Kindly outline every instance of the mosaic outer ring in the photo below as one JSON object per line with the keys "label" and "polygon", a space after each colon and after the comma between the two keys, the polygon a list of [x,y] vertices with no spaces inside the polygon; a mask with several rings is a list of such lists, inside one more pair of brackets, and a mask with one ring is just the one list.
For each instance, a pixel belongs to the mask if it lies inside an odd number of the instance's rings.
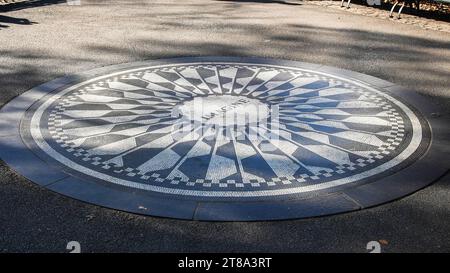
{"label": "mosaic outer ring", "polygon": [[[132,178],[139,177],[139,171],[135,166],[131,166],[126,164],[122,167],[111,168],[116,164],[108,164],[109,160],[105,162],[99,161],[102,156],[95,153],[92,155],[81,145],[75,145],[66,140],[71,133],[65,133],[64,126],[57,126],[61,121],[60,117],[66,115],[64,109],[71,108],[70,104],[80,105],[78,101],[81,97],[90,96],[90,101],[81,103],[82,107],[88,106],[91,111],[93,107],[98,107],[98,103],[91,106],[92,99],[104,99],[104,96],[114,92],[114,89],[108,89],[107,93],[101,96],[94,95],[97,90],[97,82],[100,82],[102,86],[107,86],[111,78],[117,78],[117,76],[111,76],[107,75],[99,78],[95,78],[85,83],[71,87],[67,89],[45,97],[42,101],[30,108],[22,121],[22,136],[24,136],[27,143],[32,146],[34,151],[45,150],[52,158],[56,158],[58,162],[53,162],[56,164],[62,163],[69,173],[73,169],[79,171],[74,173],[75,177],[77,175],[89,174],[91,177],[98,178],[116,184],[139,189],[171,194],[204,197],[224,197],[228,198],[233,197],[257,197],[272,196],[299,193],[306,193],[338,186],[361,180],[367,176],[372,176],[383,171],[386,165],[395,166],[401,163],[402,159],[411,155],[419,145],[422,134],[422,128],[415,115],[404,105],[396,100],[396,103],[402,111],[408,114],[408,121],[414,121],[409,126],[413,133],[409,144],[403,149],[396,153],[395,149],[400,143],[404,142],[404,137],[400,137],[400,133],[405,136],[405,124],[403,120],[390,104],[383,103],[383,96],[378,96],[365,92],[357,95],[357,98],[363,94],[372,100],[373,98],[375,104],[381,106],[375,106],[384,113],[391,113],[385,118],[390,120],[389,125],[393,128],[389,132],[390,137],[386,137],[387,141],[383,142],[381,146],[375,151],[369,150],[373,155],[364,158],[360,157],[358,162],[347,162],[352,165],[345,165],[336,166],[340,169],[330,170],[321,170],[322,172],[308,175],[305,173],[300,176],[288,178],[289,177],[279,175],[269,180],[247,182],[247,185],[252,185],[251,191],[238,188],[231,190],[227,190],[227,184],[218,182],[212,185],[217,187],[214,191],[209,182],[208,184],[209,190],[196,190],[188,187],[183,189],[179,185],[181,181],[174,178],[169,178],[161,179],[159,172],[154,172],[142,175],[148,177],[138,182],[135,180],[131,181]],[[305,88],[306,94],[314,94],[318,92],[326,92],[330,93],[331,97],[335,97],[334,87],[326,87],[317,92],[315,88],[310,89]],[[102,126],[89,127],[88,131],[84,125],[80,128],[74,128],[77,132],[83,134],[88,133],[90,136],[90,131]],[[313,77],[306,78],[308,82],[317,82],[322,85],[322,79],[329,80],[326,76],[320,74],[319,78]],[[261,187],[262,182],[265,185],[270,185],[282,184],[282,186],[292,184],[294,187],[274,189],[270,187],[265,188]],[[382,159],[388,156],[392,157],[379,166],[373,166],[367,161],[377,161],[376,158]],[[141,124],[136,127],[132,127],[131,130],[133,133],[131,137],[126,138],[125,141],[134,143],[137,139],[135,131],[136,128],[141,128]],[[311,135],[307,136],[309,142],[313,141],[314,137],[319,137],[324,136],[325,132],[313,130],[309,132],[316,134],[311,137]],[[349,86],[345,89],[337,89],[353,96],[356,92],[351,91],[351,89],[360,89],[356,86]],[[131,129],[127,129],[111,132],[107,131],[106,136],[112,136],[119,134],[123,135]],[[122,98],[117,101],[117,97],[113,97],[114,102],[110,104],[100,102],[100,107],[107,105],[111,105],[111,107],[116,107],[116,101],[124,102]],[[339,172],[348,174],[351,170],[356,174],[346,175],[339,179],[333,178]],[[203,63],[199,65],[195,64],[183,64],[183,67],[195,67],[197,66],[204,67],[208,65]],[[152,135],[152,130],[146,130],[152,127],[145,125],[145,131],[140,135]],[[61,152],[56,151],[48,142],[53,139]],[[145,114],[145,119],[137,121],[146,124],[148,120],[153,124],[153,118],[148,119],[148,114]],[[143,73],[138,71],[131,72],[127,71],[125,75],[134,74],[139,74],[150,75],[147,72]],[[139,183],[150,178],[155,178],[153,184]],[[342,86],[343,82],[338,79],[333,79],[335,86]],[[46,114],[53,103],[58,102],[50,114]],[[119,140],[108,143],[108,145],[113,144],[122,143],[124,139],[120,138]],[[107,126],[111,126],[110,124],[117,126],[116,120],[117,116],[115,114],[113,122],[107,124]],[[145,147],[145,144],[135,148],[140,148],[136,150],[132,149],[133,153],[141,152],[141,147]],[[122,84],[120,80],[115,79],[111,81],[115,87],[118,83]],[[149,165],[156,164],[162,161],[166,160],[165,156]],[[162,68],[150,67],[156,70],[163,69],[167,71],[171,71],[162,65]],[[358,150],[360,142],[353,142],[352,145],[356,145],[354,150]],[[305,184],[307,178],[311,181],[319,181],[313,184]],[[106,147],[103,140],[100,146],[96,143],[94,147]],[[302,163],[307,166],[310,165],[307,159],[303,159]],[[84,115],[91,116],[90,111],[83,111],[83,119]],[[117,113],[117,110],[107,110],[108,114]],[[305,84],[305,77],[300,77],[301,84]],[[193,184],[192,180],[186,180],[185,185]],[[332,148],[332,152],[339,152],[342,150],[335,150],[335,144]],[[358,172],[362,167],[366,167],[367,171]],[[346,140],[350,139],[354,137],[354,132],[350,131],[352,134]],[[202,144],[201,138],[196,138],[195,141]],[[266,165],[267,170],[278,166],[272,166]],[[132,122],[127,121],[126,124],[134,125],[134,118]],[[300,152],[305,153],[310,152],[310,150],[304,149]],[[280,122],[279,127],[287,125],[286,123]],[[377,116],[373,122],[381,121]],[[87,91],[93,86],[94,92]],[[163,152],[168,150],[173,152],[173,149],[163,149]],[[174,107],[170,105],[165,108],[171,109]],[[352,152],[355,156],[355,151],[348,151],[349,155]],[[243,63],[236,67],[245,67]],[[69,119],[70,123],[78,119]],[[205,177],[198,177],[203,182]],[[76,139],[86,141],[83,137]],[[328,137],[335,137],[333,134],[329,134]],[[251,81],[255,80],[255,77],[250,77]],[[136,105],[132,105],[131,109],[135,109]],[[353,115],[346,114],[345,116],[353,117]],[[211,173],[219,172],[222,170],[216,170]],[[170,188],[171,184],[175,184],[175,187]],[[296,143],[293,139],[289,139],[289,141]],[[289,161],[289,158],[284,157],[284,160]],[[220,164],[220,169],[223,169],[223,164]],[[118,177],[113,174],[123,174]],[[320,181],[329,178],[327,182]],[[290,71],[286,68],[282,67],[283,70]],[[121,73],[116,73],[112,75],[121,75]],[[349,102],[356,102],[352,98]],[[125,117],[128,117],[129,114],[128,110]],[[74,130],[72,129],[66,128],[67,131]],[[327,98],[328,97],[319,97],[320,99]],[[345,99],[343,103],[349,103]],[[287,107],[288,111],[293,107]],[[139,114],[137,118],[143,118]],[[299,123],[305,127],[305,123]],[[121,162],[124,156],[120,156]],[[188,168],[188,171],[192,171],[192,168]],[[128,104],[120,104],[120,106],[127,105]],[[164,123],[162,120],[158,125]],[[141,155],[145,158],[147,154]],[[217,185],[221,186],[219,191]],[[130,95],[134,96],[137,95],[133,93]],[[221,99],[227,96],[220,96]],[[392,97],[388,100],[395,100]],[[90,140],[96,137],[89,137]],[[324,144],[319,142],[315,141],[318,144]],[[235,182],[229,185],[236,185]],[[160,106],[158,111],[162,111]],[[68,111],[73,113],[73,109]],[[283,120],[283,116],[278,119]],[[208,165],[213,165],[210,161]],[[317,98],[313,97],[314,102]],[[83,160],[75,161],[80,158]],[[94,120],[97,122],[97,116]],[[343,129],[338,128],[340,132]],[[163,138],[159,136],[158,140]],[[320,145],[321,146],[329,147],[330,146]],[[266,153],[265,156],[271,156]],[[284,165],[281,169],[284,171]],[[240,185],[246,185],[245,182]],[[147,111],[145,110],[136,110],[139,111]],[[195,167],[197,168],[198,160]],[[284,88],[280,89],[284,92]],[[203,98],[199,96],[195,98]],[[277,105],[281,105],[280,101]],[[140,105],[138,108],[144,107]],[[105,135],[101,133],[103,138]],[[372,135],[364,135],[366,137]],[[113,168],[113,172],[109,171]],[[270,73],[274,72],[271,69]],[[143,92],[148,94],[148,91]],[[111,97],[106,98],[111,100]],[[104,113],[104,110],[99,111]],[[109,152],[112,149],[108,148]],[[204,183],[199,184],[204,186]],[[336,148],[343,148],[338,146]],[[178,172],[180,170],[175,168]],[[44,133],[47,126],[48,128]],[[316,124],[314,121],[312,124]],[[338,125],[342,125],[340,122]],[[194,147],[190,147],[194,150]],[[282,152],[281,148],[279,152]],[[208,95],[207,97],[212,98]]]}
{"label": "mosaic outer ring", "polygon": [[[116,209],[143,214],[184,219],[232,221],[241,220],[261,220],[299,218],[338,213],[368,207],[396,199],[422,188],[433,181],[449,168],[440,161],[436,161],[436,155],[443,157],[447,148],[445,135],[448,131],[444,118],[430,115],[437,110],[421,97],[389,82],[359,73],[318,65],[295,62],[253,58],[207,57],[179,58],[127,64],[108,67],[56,80],[32,89],[12,101],[2,108],[1,113],[0,134],[1,158],[14,169],[32,181],[49,189],[80,200]],[[98,76],[145,66],[149,66],[203,61],[249,63],[287,66],[317,71],[363,83],[397,98],[415,111],[424,130],[423,140],[433,139],[430,145],[422,145],[416,155],[395,168],[384,173],[353,185],[347,185],[331,190],[327,189],[306,194],[292,194],[267,198],[256,197],[248,198],[194,198],[154,192],[148,192],[116,186],[81,175],[74,176],[68,174],[67,170],[56,164],[48,165],[50,159],[36,151],[35,147],[28,147],[22,142],[19,123],[27,109],[36,101],[46,95]],[[21,126],[26,128],[28,124],[21,123]],[[433,133],[427,129],[431,126]],[[433,168],[429,168],[431,161]],[[411,173],[417,174],[411,177]],[[411,180],[406,178],[415,177]]]}

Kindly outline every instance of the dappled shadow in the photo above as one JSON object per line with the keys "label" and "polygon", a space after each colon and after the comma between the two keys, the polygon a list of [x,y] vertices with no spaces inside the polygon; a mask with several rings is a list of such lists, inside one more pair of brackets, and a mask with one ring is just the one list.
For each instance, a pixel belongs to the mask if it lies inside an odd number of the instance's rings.
{"label": "dappled shadow", "polygon": [[3,28],[8,28],[9,26],[9,24],[24,25],[31,25],[36,23],[27,19],[23,18],[17,18],[1,15],[0,16],[0,29]]}
{"label": "dappled shadow", "polygon": [[[18,28],[14,37],[4,35],[0,48],[0,105],[31,87],[58,77],[106,65],[143,60],[183,56],[219,55],[224,56],[251,56],[294,60],[333,66],[369,74],[407,87],[433,97],[434,102],[450,106],[449,39],[418,29],[416,33],[408,32],[404,26],[383,31],[376,25],[366,28],[353,22],[362,22],[362,16],[354,16],[343,24],[320,24],[313,20],[316,13],[304,20],[303,6],[288,6],[282,11],[295,10],[287,16],[299,16],[290,21],[280,20],[274,10],[250,10],[234,3],[213,1],[198,8],[203,3],[187,4],[177,1],[178,11],[173,6],[156,3],[147,9],[129,10],[106,7],[95,11],[96,18],[91,19],[94,12],[82,6],[71,22],[69,14],[56,13],[55,24],[46,28],[36,28],[34,44],[27,45],[25,27]],[[446,232],[450,223],[448,202],[450,178],[400,201],[368,210],[329,217],[279,222],[241,223],[203,223],[138,216],[85,204],[42,189],[28,182],[0,163],[0,189],[1,193],[0,212],[4,219],[13,219],[4,223],[0,244],[4,249],[19,251],[63,251],[68,238],[81,238],[86,251],[229,251],[297,251],[347,251],[364,252],[367,241],[387,238],[390,243],[386,251],[429,251],[447,249],[450,245]],[[51,30],[56,24],[65,25],[64,31]],[[331,20],[337,20],[332,13],[327,14]],[[32,19],[36,20],[40,17],[35,14]]]}
{"label": "dappled shadow", "polygon": [[[114,8],[119,17],[114,17],[114,25],[111,21],[113,17],[107,11],[112,6],[102,5],[97,12],[110,16],[103,20],[97,20],[97,27],[76,31],[84,25],[78,26],[67,22],[65,31],[71,35],[63,35],[64,41],[58,38],[56,43],[43,51],[26,50],[16,51],[12,49],[4,50],[0,54],[23,64],[24,66],[6,67],[0,80],[5,92],[16,93],[23,86],[35,82],[31,79],[42,74],[42,63],[50,71],[77,64],[93,68],[97,66],[129,61],[181,56],[219,55],[268,57],[301,61],[339,67],[375,76],[413,89],[436,98],[435,102],[449,105],[450,95],[448,91],[450,76],[447,65],[450,61],[450,55],[444,50],[450,48],[450,42],[405,34],[367,30],[360,28],[324,27],[287,21],[277,21],[276,27],[270,24],[278,17],[276,13],[262,9],[255,9],[250,16],[243,6],[214,1],[205,3],[202,10],[198,12],[198,3],[186,4],[186,9],[178,3],[164,6],[159,2],[146,9],[129,8],[133,10],[133,21],[126,16],[127,8],[121,9]],[[110,38],[101,39],[113,31],[123,30],[132,27],[132,32],[123,33],[119,40]],[[29,80],[25,83],[18,74],[21,69],[26,69]],[[288,16],[293,16],[301,11],[302,7],[283,7],[292,11]],[[88,5],[79,10],[77,17],[93,7]],[[89,33],[95,31],[99,39],[89,40]],[[84,57],[79,59],[76,54],[66,55],[74,51],[79,52]],[[57,50],[51,48],[62,44]],[[11,73],[11,77],[5,76]]]}
{"label": "dappled shadow", "polygon": [[[217,29],[216,34],[225,36],[231,31],[237,39],[243,39],[239,42],[229,43],[226,39],[220,40],[203,40],[181,39],[170,35],[153,37],[148,39],[137,39],[132,41],[134,51],[131,53],[139,59],[150,59],[168,56],[198,56],[202,55],[239,56],[260,56],[296,60],[333,66],[356,71],[378,77],[397,84],[403,85],[424,94],[437,97],[442,96],[440,100],[436,99],[437,103],[450,105],[450,94],[448,90],[450,74],[445,65],[450,62],[448,54],[439,54],[442,50],[450,48],[450,42],[422,38],[405,35],[353,29],[341,29],[313,26],[301,24],[280,24],[275,28],[267,28],[261,25],[254,25],[229,22],[218,22],[213,26]],[[192,19],[188,22],[180,21],[165,21],[160,23],[159,27],[165,28],[175,32],[189,29],[189,31],[202,31],[206,29],[199,20]],[[86,50],[100,54],[129,55],[130,50],[105,44],[86,45]],[[145,45],[152,43],[152,48],[148,49]],[[164,54],[157,53],[163,50]]]}
{"label": "dappled shadow", "polygon": [[56,4],[68,2],[65,0],[30,0],[28,1],[18,2],[1,5],[0,6],[0,12],[7,12],[14,11],[31,8],[46,6]]}

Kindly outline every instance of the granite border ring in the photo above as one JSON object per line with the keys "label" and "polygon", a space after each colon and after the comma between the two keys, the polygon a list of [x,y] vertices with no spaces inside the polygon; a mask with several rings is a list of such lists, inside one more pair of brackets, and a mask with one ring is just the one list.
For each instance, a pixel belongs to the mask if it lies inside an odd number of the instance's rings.
{"label": "granite border ring", "polygon": [[193,220],[218,221],[250,221],[292,219],[327,215],[363,209],[401,198],[429,185],[447,172],[450,152],[450,120],[434,105],[417,93],[381,79],[356,72],[315,64],[273,59],[234,57],[188,57],[156,60],[110,66],[54,80],[31,89],[7,103],[0,109],[0,158],[10,167],[31,181],[50,190],[88,203],[138,214]]}

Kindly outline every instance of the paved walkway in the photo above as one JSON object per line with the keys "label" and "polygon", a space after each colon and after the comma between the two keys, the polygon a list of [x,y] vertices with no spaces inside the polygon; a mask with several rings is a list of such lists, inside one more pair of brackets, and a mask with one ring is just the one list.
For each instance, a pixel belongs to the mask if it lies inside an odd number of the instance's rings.
{"label": "paved walkway", "polygon": [[[450,37],[439,31],[427,30],[417,27],[303,3],[285,4],[281,2],[261,3],[246,1],[115,1],[94,5],[82,0],[82,6],[54,5],[44,5],[44,1],[34,1],[33,5],[15,5],[6,12],[0,14],[0,70],[2,91],[0,95],[0,105],[32,87],[60,76],[117,63],[178,56],[221,55],[268,57],[330,65],[371,75],[417,90],[442,106],[450,106]],[[328,217],[283,222],[221,223],[191,222],[138,216],[88,205],[50,192],[32,184],[10,170],[3,163],[0,168],[0,251],[64,251],[67,241],[78,240],[85,251],[344,251],[365,252],[366,242],[374,240],[387,240],[388,244],[382,248],[386,251],[449,251],[450,174],[431,186],[400,201],[363,211]]]}

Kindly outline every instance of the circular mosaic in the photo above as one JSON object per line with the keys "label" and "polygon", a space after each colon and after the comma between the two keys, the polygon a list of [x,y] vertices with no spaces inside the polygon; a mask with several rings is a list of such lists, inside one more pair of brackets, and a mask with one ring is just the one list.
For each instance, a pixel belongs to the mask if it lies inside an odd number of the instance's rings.
{"label": "circular mosaic", "polygon": [[265,65],[222,63],[191,63],[150,67],[100,77],[61,91],[47,98],[30,116],[31,138],[49,155],[76,172],[86,173],[108,182],[151,191],[198,196],[253,196],[286,194],[327,188],[348,183],[377,174],[399,163],[401,159],[415,151],[421,140],[421,127],[417,117],[402,103],[370,87],[316,72],[294,68]]}
{"label": "circular mosaic", "polygon": [[[411,164],[425,152],[430,139],[428,125],[415,109],[379,86],[391,84],[365,75],[363,80],[356,79],[360,74],[322,69],[317,65],[260,59],[218,58],[209,57],[180,59],[127,65],[85,74],[75,80],[65,78],[62,83],[50,83],[32,90],[19,98],[33,98],[21,107],[19,135],[31,152],[27,162],[35,162],[40,174],[48,168],[56,171],[38,175],[28,170],[23,171],[32,180],[55,191],[86,201],[124,210],[136,212],[137,204],[152,202],[153,210],[142,213],[182,218],[237,220],[296,217],[291,208],[296,206],[300,214],[308,210],[311,201],[325,211],[313,212],[308,216],[332,213],[364,207],[350,191],[391,179],[392,175]],[[300,207],[285,202],[279,215],[265,216],[255,207],[262,206],[261,211],[270,210],[286,200],[303,202]],[[230,215],[218,217],[211,206],[227,204]],[[389,186],[376,186],[389,196],[398,197]],[[2,158],[12,157],[11,152],[4,151]],[[235,214],[240,210],[244,211],[245,216]],[[207,216],[194,216],[207,212]]]}

